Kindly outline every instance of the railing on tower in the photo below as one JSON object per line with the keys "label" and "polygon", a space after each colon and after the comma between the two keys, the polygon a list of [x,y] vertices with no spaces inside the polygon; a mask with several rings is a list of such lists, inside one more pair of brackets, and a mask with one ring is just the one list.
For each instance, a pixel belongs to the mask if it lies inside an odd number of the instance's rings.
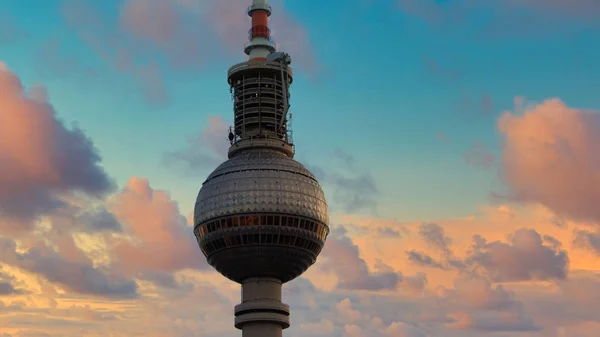
{"label": "railing on tower", "polygon": [[266,26],[255,26],[250,29],[248,33],[249,35],[249,40],[250,40],[254,37],[261,37],[266,39],[269,40],[271,39],[271,33],[270,29]]}

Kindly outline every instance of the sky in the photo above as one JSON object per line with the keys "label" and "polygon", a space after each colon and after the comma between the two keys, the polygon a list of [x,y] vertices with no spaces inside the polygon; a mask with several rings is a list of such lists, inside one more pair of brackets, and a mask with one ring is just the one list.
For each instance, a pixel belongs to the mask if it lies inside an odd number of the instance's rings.
{"label": "sky", "polygon": [[[600,0],[349,0],[343,1],[273,0],[270,24],[278,49],[291,54],[294,77],[290,107],[296,156],[320,181],[329,203],[331,233],[317,263],[302,276],[284,286],[284,301],[292,306],[292,325],[283,335],[293,337],[473,337],[593,337],[600,335],[600,160]],[[194,201],[205,177],[227,157],[227,130],[232,121],[232,103],[226,78],[227,68],[248,58],[242,51],[251,22],[245,11],[251,0],[0,0],[0,337],[61,336],[225,337],[242,335],[233,325],[233,306],[240,302],[240,289],[208,266],[192,234]]]}

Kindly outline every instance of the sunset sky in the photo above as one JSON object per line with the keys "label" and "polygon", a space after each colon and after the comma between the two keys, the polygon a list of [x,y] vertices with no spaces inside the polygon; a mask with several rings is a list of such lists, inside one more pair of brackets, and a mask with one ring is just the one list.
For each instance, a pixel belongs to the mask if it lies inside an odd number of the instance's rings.
{"label": "sunset sky", "polygon": [[[291,53],[295,77],[290,100],[297,160],[311,170],[324,187],[330,210],[331,232],[319,260],[306,274],[284,286],[284,301],[291,306],[292,327],[283,332],[286,337],[598,337],[600,331],[600,0],[272,0],[271,28],[279,50]],[[192,213],[196,195],[207,175],[227,157],[227,128],[232,121],[232,103],[226,78],[227,68],[248,58],[243,52],[251,22],[245,11],[252,0],[0,0],[0,337],[73,336],[218,337],[242,336],[233,326],[233,307],[240,302],[240,287],[209,268],[192,235]]]}

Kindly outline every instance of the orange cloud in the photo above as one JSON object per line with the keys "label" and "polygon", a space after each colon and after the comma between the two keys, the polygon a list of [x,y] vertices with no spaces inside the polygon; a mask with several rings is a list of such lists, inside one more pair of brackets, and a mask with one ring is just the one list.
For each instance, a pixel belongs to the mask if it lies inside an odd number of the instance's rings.
{"label": "orange cloud", "polygon": [[504,139],[501,161],[503,176],[511,192],[511,196],[519,200],[540,203],[563,215],[583,220],[600,220],[600,210],[596,202],[600,197],[600,157],[597,150],[600,146],[600,115],[594,112],[571,108],[558,99],[551,99],[536,105],[530,106],[521,116],[507,111],[498,120],[498,128]]}

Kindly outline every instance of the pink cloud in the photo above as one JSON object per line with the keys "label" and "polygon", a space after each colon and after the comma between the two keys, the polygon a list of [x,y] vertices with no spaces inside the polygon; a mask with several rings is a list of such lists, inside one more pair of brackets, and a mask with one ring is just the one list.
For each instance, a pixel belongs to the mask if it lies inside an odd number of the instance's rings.
{"label": "pink cloud", "polygon": [[497,126],[504,139],[501,161],[503,177],[510,189],[512,196],[519,200],[540,203],[563,215],[585,220],[600,220],[600,209],[596,203],[600,198],[600,157],[597,150],[600,146],[600,117],[599,113],[568,107],[558,99],[549,99],[537,105],[531,106],[521,115],[506,111],[498,120]]}
{"label": "pink cloud", "polygon": [[142,38],[160,45],[168,45],[171,39],[175,38],[177,33],[178,18],[178,14],[173,7],[168,1],[129,0],[124,2],[120,10],[120,21],[122,28]]}
{"label": "pink cloud", "polygon": [[147,179],[132,177],[121,192],[115,196],[110,208],[124,226],[125,232],[131,235],[137,242],[123,241],[116,244],[113,251],[115,258],[114,262],[123,272],[131,272],[156,271],[160,272],[171,271],[187,268],[197,268],[206,265],[205,260],[201,255],[191,229],[187,224],[185,217],[181,215],[177,203],[164,191],[152,189]]}
{"label": "pink cloud", "polygon": [[112,183],[100,165],[100,157],[90,139],[76,125],[69,129],[57,117],[43,86],[36,86],[28,92],[22,85],[18,77],[4,66],[0,70],[0,100],[2,104],[2,114],[0,114],[0,210],[5,216],[4,221],[0,221],[0,229],[30,229],[38,216],[47,214],[66,205],[62,198],[75,191],[99,197],[112,190]]}
{"label": "pink cloud", "polygon": [[[148,102],[155,105],[168,103],[169,97],[164,81],[164,74],[170,71],[185,71],[194,70],[227,56],[236,55],[241,63],[245,58],[243,51],[251,24],[246,12],[249,2],[244,0],[219,1],[215,0],[164,0],[160,1],[148,0],[125,0],[117,9],[118,13],[117,24],[111,23],[93,2],[68,0],[64,2],[62,9],[63,15],[70,27],[75,30],[83,41],[110,66],[136,82]],[[298,69],[314,76],[319,66],[306,28],[283,9],[283,2],[273,3],[272,29],[274,37],[278,40],[282,50],[291,54]],[[66,72],[64,60],[55,60],[51,65],[60,67],[60,73]]]}

